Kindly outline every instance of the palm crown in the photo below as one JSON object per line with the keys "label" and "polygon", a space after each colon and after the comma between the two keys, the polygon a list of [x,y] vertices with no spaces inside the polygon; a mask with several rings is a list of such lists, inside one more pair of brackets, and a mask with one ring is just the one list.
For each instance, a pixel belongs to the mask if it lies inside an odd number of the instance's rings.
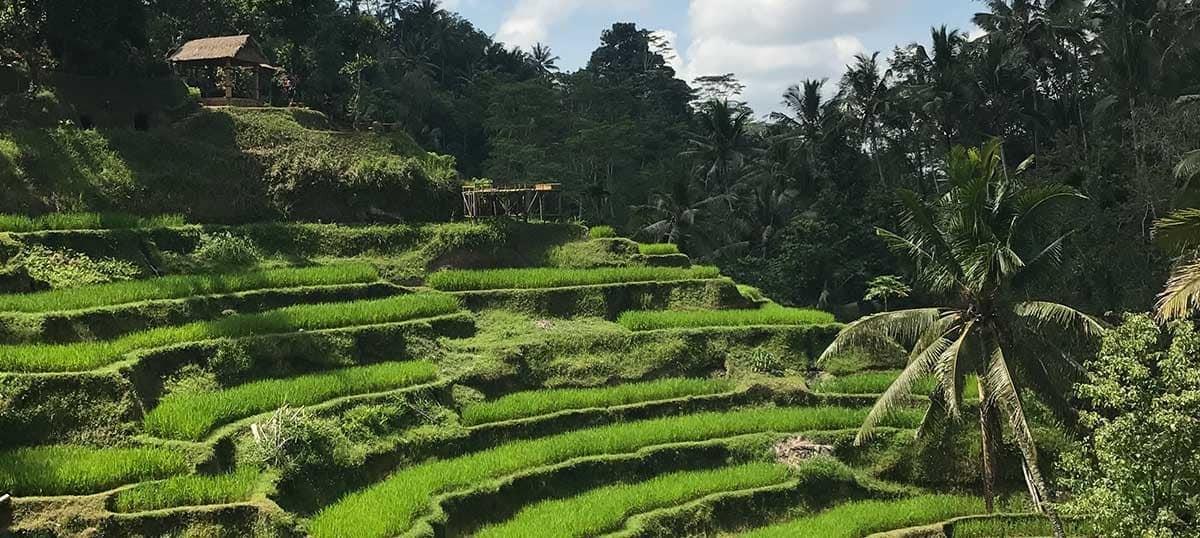
{"label": "palm crown", "polygon": [[864,442],[879,423],[898,407],[908,402],[914,383],[930,375],[937,381],[930,407],[918,436],[936,419],[961,417],[965,376],[977,373],[980,392],[980,423],[983,436],[985,495],[991,505],[993,420],[1003,417],[1019,446],[1035,502],[1048,494],[1038,471],[1036,451],[1021,399],[1021,385],[1026,382],[1043,394],[1066,391],[1060,384],[1074,376],[1061,375],[1076,365],[1059,345],[1063,336],[1093,337],[1103,330],[1100,322],[1065,305],[1022,299],[1017,292],[1023,276],[1037,266],[1058,261],[1066,235],[1040,242],[1048,217],[1059,202],[1083,197],[1065,185],[1025,186],[1004,169],[999,141],[977,149],[954,148],[945,167],[946,194],[928,203],[909,190],[899,193],[903,209],[899,232],[877,230],[893,251],[914,268],[918,284],[943,301],[943,306],[876,314],[847,325],[821,359],[855,348],[875,350],[892,341],[911,346],[908,366],[877,402],[863,424],[857,442]]}

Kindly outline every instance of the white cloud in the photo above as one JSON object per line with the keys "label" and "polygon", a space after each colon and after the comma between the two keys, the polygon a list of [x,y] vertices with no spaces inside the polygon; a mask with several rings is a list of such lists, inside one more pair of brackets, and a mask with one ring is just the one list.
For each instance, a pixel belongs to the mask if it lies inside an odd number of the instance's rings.
{"label": "white cloud", "polygon": [[859,35],[884,21],[907,4],[910,0],[690,0],[689,21],[692,39],[684,54],[684,67],[680,70],[681,78],[690,79],[700,76],[734,72],[747,87],[743,96],[760,115],[780,108],[781,96],[788,86],[810,78],[837,78],[858,53],[866,52]]}
{"label": "white cloud", "polygon": [[565,20],[581,8],[595,6],[625,10],[647,4],[654,0],[518,0],[501,25],[496,38],[511,47],[519,47],[527,49],[539,42],[545,42],[552,26]]}

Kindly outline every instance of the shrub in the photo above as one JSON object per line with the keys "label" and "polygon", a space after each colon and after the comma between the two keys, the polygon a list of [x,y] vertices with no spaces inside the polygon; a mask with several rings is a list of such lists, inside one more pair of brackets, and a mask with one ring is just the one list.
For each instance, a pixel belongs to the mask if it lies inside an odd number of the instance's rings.
{"label": "shrub", "polygon": [[742,297],[753,303],[765,303],[769,301],[760,289],[748,285],[738,284],[737,288]]}
{"label": "shrub", "polygon": [[123,448],[101,449],[70,445],[21,448],[0,452],[0,490],[20,496],[85,494],[95,493],[124,484],[163,478],[188,471],[191,466],[185,453],[177,449],[155,448]]}
{"label": "shrub", "polygon": [[468,405],[462,412],[463,423],[473,425],[538,416],[565,410],[616,406],[644,402],[720,393],[733,390],[734,384],[725,380],[691,379],[665,379],[649,382],[625,384],[612,387],[588,388],[548,389],[511,394],[495,400]]}
{"label": "shrub", "polygon": [[260,263],[262,256],[256,245],[249,239],[234,235],[228,232],[213,234],[202,235],[198,246],[191,256],[198,264],[210,270],[228,271],[249,269]]}
{"label": "shrub", "polygon": [[454,313],[459,309],[457,298],[447,294],[426,293],[400,296],[379,300],[296,306],[261,313],[234,315],[220,320],[196,322],[181,326],[159,328],[132,334],[114,340],[56,345],[16,345],[0,346],[0,371],[41,372],[88,370],[116,362],[125,354],[137,350],[190,342],[343,327],[393,323]]}
{"label": "shrub", "polygon": [[350,442],[336,423],[315,417],[306,411],[285,406],[277,410],[267,419],[251,427],[252,435],[244,449],[238,454],[255,467],[276,469],[285,477],[303,469],[313,469],[328,468],[348,459],[355,459],[362,456],[352,456],[348,454],[351,450]]}
{"label": "shrub", "polygon": [[[318,513],[308,529],[313,536],[352,536],[375,537],[401,534],[412,526],[416,517],[428,511],[434,494],[473,486],[523,470],[589,456],[627,453],[655,445],[722,438],[767,431],[787,432],[851,428],[859,425],[866,414],[866,409],[816,407],[812,408],[762,408],[719,413],[706,413],[641,421],[582,430],[539,439],[514,442],[465,456],[405,468],[373,486],[349,495]],[[920,412],[904,411],[895,416],[891,424],[913,427],[920,421]]]}
{"label": "shrub", "polygon": [[890,501],[861,501],[844,504],[814,515],[800,518],[790,522],[761,529],[745,534],[749,538],[778,538],[801,536],[819,536],[823,538],[857,538],[875,533],[939,522],[955,517],[983,512],[984,508],[981,498],[976,497],[941,495],[927,495],[914,498]]}
{"label": "shrub", "polygon": [[340,265],[227,274],[172,276],[128,282],[120,282],[62,290],[18,295],[0,295],[0,310],[34,313],[82,309],[123,304],[142,301],[183,298],[198,295],[212,295],[260,289],[362,283],[378,280],[378,274],[372,266],[365,264],[346,264]]}
{"label": "shrub", "polygon": [[157,510],[178,507],[223,504],[245,501],[249,499],[259,482],[261,475],[257,469],[242,468],[233,472],[219,475],[190,475],[170,478],[162,481],[143,484],[120,492],[115,496],[115,508],[117,512],[129,512]]}
{"label": "shrub", "polygon": [[140,275],[141,271],[135,264],[111,258],[94,259],[84,254],[69,250],[55,250],[38,245],[26,246],[12,262],[18,265],[24,266],[32,278],[46,283],[53,289],[73,288],[119,281],[132,280]]}
{"label": "shrub", "polygon": [[732,326],[783,325],[814,325],[836,323],[833,315],[822,311],[806,309],[788,308],[772,304],[758,309],[738,310],[652,311],[631,311],[623,313],[618,320],[621,325],[631,330],[642,331],[663,329]]}
{"label": "shrub", "polygon": [[339,397],[397,389],[432,380],[436,377],[436,368],[428,361],[401,363],[388,363],[344,369],[289,378],[262,380],[215,392],[172,393],[163,398],[157,407],[147,414],[144,424],[147,432],[160,437],[187,440],[198,440],[217,426],[239,419],[276,409],[286,405],[299,406],[311,405]]}
{"label": "shrub", "polygon": [[195,395],[216,392],[221,388],[216,375],[212,372],[204,369],[197,365],[189,364],[184,367],[174,376],[164,382],[163,389],[165,393],[179,397],[186,395]]}
{"label": "shrub", "polygon": [[548,268],[477,270],[471,271],[440,271],[429,276],[426,283],[436,289],[447,291],[491,290],[502,289],[530,289],[640,282],[673,281],[716,278],[721,275],[716,267],[670,268],[644,267],[627,267],[626,268],[580,269]]}
{"label": "shrub", "polygon": [[588,235],[590,239],[594,239],[615,238],[619,236],[616,230],[612,226],[603,225],[599,226],[593,226],[588,231]]}
{"label": "shrub", "polygon": [[661,244],[639,244],[638,246],[640,254],[647,256],[670,255],[681,253],[677,245],[668,243],[663,243]]}
{"label": "shrub", "polygon": [[483,538],[524,537],[544,534],[547,529],[553,529],[557,536],[599,536],[619,529],[630,516],[680,504],[716,493],[762,487],[780,483],[788,479],[790,475],[787,467],[775,464],[751,463],[742,465],[710,470],[681,472],[664,475],[642,482],[598,488],[567,499],[545,501],[526,507],[506,522],[484,528],[476,536]]}

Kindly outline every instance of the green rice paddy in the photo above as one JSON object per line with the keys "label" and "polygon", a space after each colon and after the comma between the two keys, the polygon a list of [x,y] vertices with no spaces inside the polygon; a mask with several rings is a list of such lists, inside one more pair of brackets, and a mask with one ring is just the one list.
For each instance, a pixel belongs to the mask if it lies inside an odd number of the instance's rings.
{"label": "green rice paddy", "polygon": [[704,379],[666,379],[639,383],[633,383],[609,387],[548,389],[515,393],[493,400],[469,405],[462,411],[462,420],[465,425],[475,425],[538,416],[565,410],[608,407],[645,402],[728,392],[734,389],[734,383],[726,380]]}
{"label": "green rice paddy", "polygon": [[165,478],[191,471],[191,465],[187,454],[175,449],[142,447],[136,448],[94,448],[71,445],[54,445],[37,447],[24,447],[0,452],[0,491],[18,496],[63,495],[96,493],[125,484]]}
{"label": "green rice paddy", "polygon": [[831,324],[837,322],[832,314],[817,310],[783,307],[772,303],[757,309],[666,311],[630,311],[622,314],[618,321],[622,326],[635,331],[642,331],[681,328],[776,325],[818,325]]}
{"label": "green rice paddy", "polygon": [[534,289],[623,283],[688,280],[717,278],[721,275],[717,267],[697,266],[688,268],[652,267],[634,267],[587,269],[546,268],[473,270],[450,270],[433,273],[427,279],[427,285],[442,291],[462,291],[516,289]]}

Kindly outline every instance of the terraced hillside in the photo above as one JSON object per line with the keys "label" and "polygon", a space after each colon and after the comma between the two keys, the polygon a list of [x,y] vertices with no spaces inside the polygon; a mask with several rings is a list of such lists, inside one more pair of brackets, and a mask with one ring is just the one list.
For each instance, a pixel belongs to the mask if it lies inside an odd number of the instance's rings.
{"label": "terraced hillside", "polygon": [[[690,536],[859,536],[917,526],[907,535],[987,536],[1047,531],[1030,516],[971,518],[983,509],[958,470],[927,461],[969,462],[971,446],[916,444],[912,434],[924,415],[921,396],[897,412],[866,447],[851,442],[871,403],[905,358],[846,356],[819,367],[814,361],[841,327],[828,313],[779,306],[671,249],[614,238],[593,239],[573,225],[496,224],[372,227],[285,225],[36,231],[0,236],[9,289],[46,287],[20,263],[29,251],[49,250],[132,266],[134,275],[116,282],[0,295],[0,493],[14,497],[0,509],[0,534],[20,536]],[[200,250],[218,236],[253,246],[254,262],[217,272]]]}

